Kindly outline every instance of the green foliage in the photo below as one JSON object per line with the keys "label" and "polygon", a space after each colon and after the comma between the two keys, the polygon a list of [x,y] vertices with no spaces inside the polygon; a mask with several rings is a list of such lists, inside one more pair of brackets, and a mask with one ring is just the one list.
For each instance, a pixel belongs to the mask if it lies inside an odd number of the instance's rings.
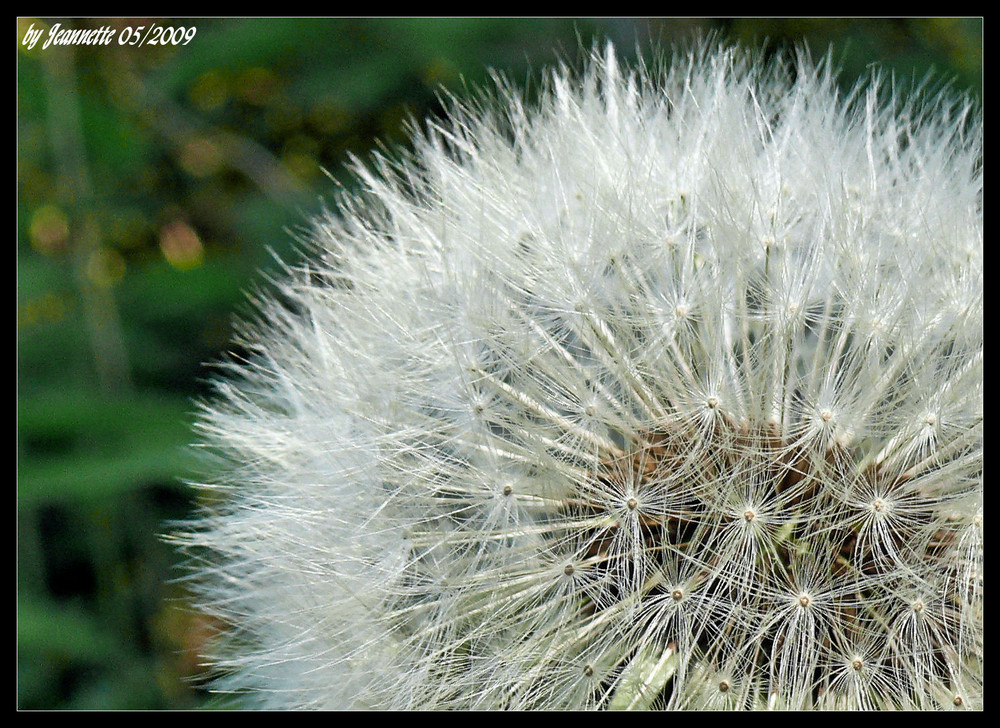
{"label": "green foliage", "polygon": [[351,152],[364,158],[379,138],[390,146],[405,143],[406,119],[442,113],[438,94],[485,82],[490,68],[502,69],[518,84],[560,56],[572,62],[595,38],[611,37],[623,51],[712,29],[740,38],[807,39],[819,53],[831,42],[850,80],[874,60],[887,61],[902,74],[923,74],[932,66],[958,86],[981,94],[982,19],[872,21],[495,19],[152,19],[60,21],[66,26],[124,28],[153,23],[198,29],[189,44],[163,47],[85,46],[26,49],[20,41],[27,29],[59,23],[24,17],[18,21],[18,687],[19,707],[33,709],[226,707],[199,689],[197,648],[211,628],[185,605],[173,551],[159,536],[194,507],[184,481],[199,477],[190,428],[193,401],[206,392],[207,362],[219,360],[230,345],[233,316],[251,314],[245,293],[267,286],[264,275],[299,257],[298,231],[340,184],[352,184],[342,167]]}

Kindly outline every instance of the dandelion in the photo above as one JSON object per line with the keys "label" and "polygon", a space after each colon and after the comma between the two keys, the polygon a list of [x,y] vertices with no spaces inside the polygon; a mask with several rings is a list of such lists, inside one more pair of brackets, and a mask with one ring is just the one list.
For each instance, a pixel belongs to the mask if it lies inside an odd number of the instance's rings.
{"label": "dandelion", "polygon": [[213,654],[220,689],[241,692],[260,707],[524,709],[626,708],[835,709],[977,708],[982,706],[982,124],[974,104],[943,93],[904,97],[878,79],[843,96],[828,65],[800,57],[765,63],[735,49],[702,44],[670,66],[623,70],[611,48],[595,53],[582,71],[553,70],[533,104],[506,84],[418,133],[410,157],[355,166],[363,187],[314,224],[312,261],[279,284],[280,293],[241,338],[248,355],[221,380],[199,423],[206,442],[224,459],[203,516],[184,533],[203,604],[225,626]]}

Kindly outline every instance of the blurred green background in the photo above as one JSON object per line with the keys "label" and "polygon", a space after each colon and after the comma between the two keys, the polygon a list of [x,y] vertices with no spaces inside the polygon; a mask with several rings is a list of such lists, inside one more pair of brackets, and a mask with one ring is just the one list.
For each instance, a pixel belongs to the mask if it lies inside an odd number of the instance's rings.
{"label": "blurred green background", "polygon": [[[186,605],[176,553],[161,539],[169,521],[190,515],[194,499],[183,481],[198,478],[199,464],[191,443],[192,402],[206,393],[211,363],[227,349],[233,317],[250,312],[245,299],[281,261],[297,260],[296,234],[339,183],[353,184],[342,168],[350,152],[364,158],[377,142],[404,144],[406,119],[442,113],[437,93],[483,83],[491,66],[522,82],[559,57],[576,60],[595,38],[611,38],[627,57],[639,47],[683,41],[695,32],[716,31],[723,38],[778,47],[805,40],[818,57],[830,47],[848,86],[877,61],[905,79],[922,78],[930,69],[960,90],[982,95],[982,20],[976,19],[821,20],[817,19],[60,19],[18,18],[17,397],[18,706],[23,709],[184,709],[217,705],[202,683],[198,650],[213,626]],[[109,46],[25,46],[28,28],[47,30],[57,22],[64,27],[130,29],[155,25],[197,30],[186,44],[138,47]]]}

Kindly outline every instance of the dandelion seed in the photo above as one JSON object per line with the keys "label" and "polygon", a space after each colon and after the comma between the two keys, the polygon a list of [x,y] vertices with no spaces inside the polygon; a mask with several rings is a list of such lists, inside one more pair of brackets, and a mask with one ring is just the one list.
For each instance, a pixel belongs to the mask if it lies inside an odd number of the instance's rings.
{"label": "dandelion seed", "polygon": [[177,537],[189,551],[202,604],[224,627],[211,653],[219,690],[233,690],[260,707],[428,709],[902,709],[983,706],[982,121],[973,103],[941,93],[905,98],[880,78],[843,96],[827,63],[787,57],[766,63],[735,49],[703,44],[661,70],[624,70],[609,46],[578,72],[552,71],[534,105],[508,85],[417,133],[411,157],[356,165],[360,187],[315,223],[313,262],[280,284],[280,295],[240,340],[246,353],[203,409],[200,432],[225,460],[201,519]]}

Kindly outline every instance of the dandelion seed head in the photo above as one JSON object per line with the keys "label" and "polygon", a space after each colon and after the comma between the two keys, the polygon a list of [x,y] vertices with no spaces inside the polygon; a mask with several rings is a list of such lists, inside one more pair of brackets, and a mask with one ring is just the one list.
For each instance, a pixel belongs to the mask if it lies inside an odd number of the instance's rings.
{"label": "dandelion seed head", "polygon": [[553,69],[533,102],[507,82],[416,132],[411,153],[356,163],[358,186],[315,222],[309,268],[291,272],[239,341],[244,352],[204,406],[198,429],[223,462],[206,495],[204,516],[176,538],[189,550],[200,602],[222,627],[211,653],[219,690],[235,691],[265,708],[512,709],[651,708],[708,709],[934,709],[982,704],[982,551],[982,121],[975,103],[942,92],[908,97],[881,76],[844,94],[827,60],[815,64],[803,53],[766,62],[742,50],[703,43],[665,64],[624,69],[611,47],[596,50],[580,70]]}

